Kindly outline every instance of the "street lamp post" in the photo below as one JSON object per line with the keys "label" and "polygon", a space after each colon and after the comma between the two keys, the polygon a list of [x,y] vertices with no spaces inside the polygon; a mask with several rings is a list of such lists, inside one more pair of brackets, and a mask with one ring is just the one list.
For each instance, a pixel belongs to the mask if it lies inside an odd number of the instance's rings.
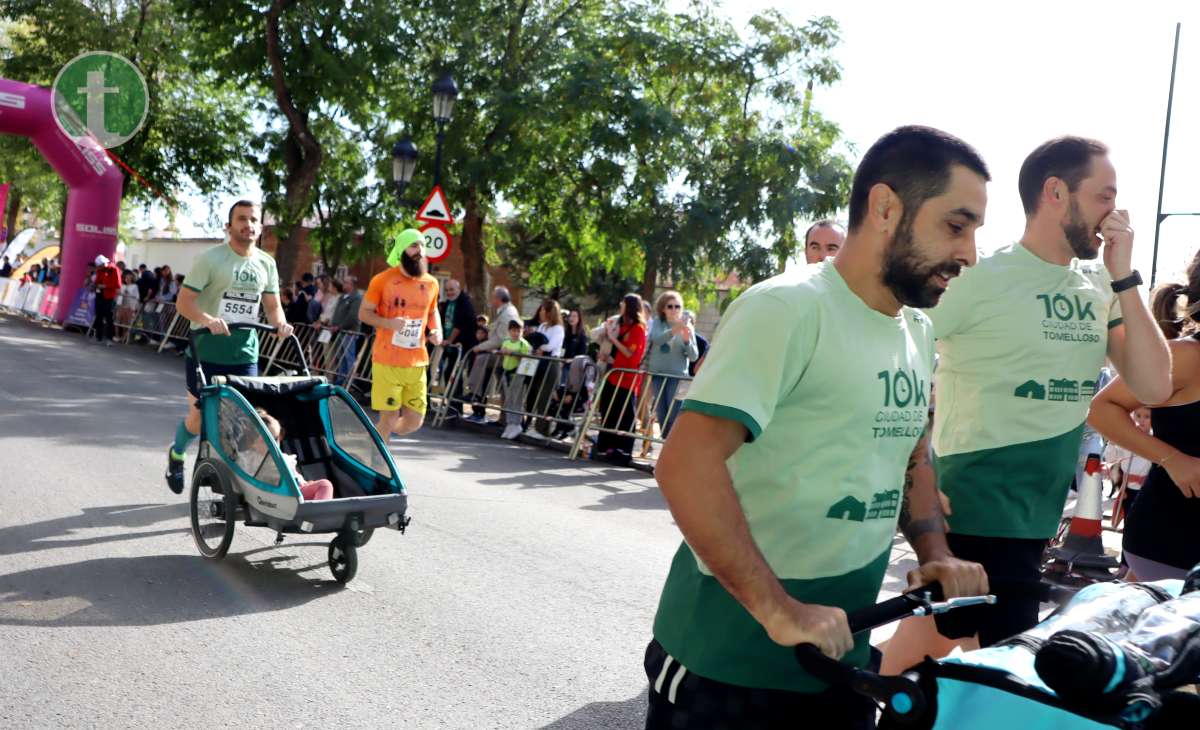
{"label": "street lamp post", "polygon": [[433,104],[433,117],[437,126],[436,141],[434,186],[440,185],[441,160],[445,126],[449,123],[458,94],[458,90],[451,76],[447,73],[441,76],[432,86]]}
{"label": "street lamp post", "polygon": [[404,193],[414,175],[419,153],[411,138],[407,136],[395,143],[392,149],[393,173],[393,179],[398,200],[404,202]]}
{"label": "street lamp post", "polygon": [[[433,118],[437,127],[434,179],[434,186],[440,185],[442,150],[445,137],[445,127],[449,123],[458,94],[458,89],[449,73],[442,75],[431,87],[433,98]],[[411,138],[406,136],[395,144],[392,149],[393,171],[393,180],[398,201],[403,205],[419,205],[420,201],[409,201],[404,198],[405,190],[412,180],[414,174],[419,153]]]}

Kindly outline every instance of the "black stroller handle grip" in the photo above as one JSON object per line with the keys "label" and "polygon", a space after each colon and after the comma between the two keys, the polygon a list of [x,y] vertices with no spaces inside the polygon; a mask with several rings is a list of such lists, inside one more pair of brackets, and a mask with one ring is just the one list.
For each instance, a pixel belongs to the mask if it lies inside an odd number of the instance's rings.
{"label": "black stroller handle grip", "polygon": [[911,615],[929,601],[941,601],[945,597],[939,583],[935,582],[915,590],[848,614],[847,619],[852,634],[858,634],[893,622]]}
{"label": "black stroller handle grip", "polygon": [[826,656],[814,644],[802,644],[795,647],[795,655],[802,668],[814,677],[831,685],[849,687],[857,693],[883,705],[884,711],[894,720],[902,724],[913,723],[924,714],[926,700],[924,694],[916,682],[905,676],[882,676],[873,672],[857,668]]}
{"label": "black stroller handle grip", "polygon": [[[912,724],[923,716],[926,708],[926,697],[916,682],[906,676],[882,676],[874,672],[857,668],[826,656],[814,644],[802,644],[795,647],[795,656],[802,668],[814,677],[834,686],[846,686],[882,705],[886,714],[899,724]],[[935,582],[896,597],[847,614],[847,621],[852,634],[859,634],[912,615],[929,615],[958,607],[955,601],[944,602],[944,593],[939,583]],[[993,596],[967,600],[995,602]]]}
{"label": "black stroller handle grip", "polygon": [[[196,347],[196,342],[199,335],[215,336],[207,328],[189,329],[188,346],[190,355],[197,371],[197,380],[202,387],[207,385],[207,380],[201,365]],[[278,331],[275,326],[258,322],[238,322],[226,324],[230,332],[238,330],[254,330],[272,335]],[[304,349],[294,332],[287,338],[295,345],[305,376],[312,376],[304,353]]]}

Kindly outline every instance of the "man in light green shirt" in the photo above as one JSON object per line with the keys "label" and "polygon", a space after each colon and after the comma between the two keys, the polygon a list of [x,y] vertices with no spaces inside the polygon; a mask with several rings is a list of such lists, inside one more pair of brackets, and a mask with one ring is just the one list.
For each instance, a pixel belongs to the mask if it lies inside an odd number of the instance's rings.
{"label": "man in light green shirt", "polygon": [[819,718],[823,727],[874,728],[875,706],[843,688],[829,688],[799,668],[792,647],[805,642],[861,667],[868,663],[866,636],[851,637],[845,613],[875,603],[898,524],[915,548],[921,565],[908,576],[914,586],[939,579],[950,596],[987,591],[982,567],[955,559],[947,550],[925,435],[932,373],[933,335],[929,318],[913,307],[933,305],[960,270],[975,263],[975,231],[984,221],[988,172],[978,154],[961,140],[927,127],[902,127],[881,138],[866,154],[852,184],[848,237],[836,258],[761,282],[743,293],[728,309],[656,467],[656,478],[683,535],[664,586],[645,663],[650,689],[647,728],[783,727]]}
{"label": "man in light green shirt", "polygon": [[1042,144],[1023,162],[1018,184],[1028,223],[1020,240],[982,258],[929,314],[934,323],[940,357],[936,381],[937,403],[933,440],[939,484],[951,503],[949,545],[956,555],[985,564],[998,603],[994,606],[970,608],[936,619],[940,640],[931,619],[905,621],[886,649],[884,671],[902,671],[927,653],[941,657],[961,638],[964,646],[989,645],[1032,627],[1037,622],[1039,569],[1046,542],[1056,531],[1074,472],[1085,420],[1102,365],[1107,356],[1144,403],[1157,403],[1171,395],[1170,352],[1137,288],[1140,278],[1131,266],[1133,235],[1126,212],[1116,209],[1116,174],[1103,143],[1065,136]]}
{"label": "man in light green shirt", "polygon": [[[259,341],[257,332],[252,330],[229,330],[229,324],[244,322],[258,323],[261,310],[281,338],[290,336],[294,330],[286,321],[279,299],[278,275],[274,259],[255,245],[261,231],[260,207],[251,201],[239,200],[230,208],[227,225],[228,242],[211,248],[197,257],[178,294],[176,311],[191,322],[192,333],[204,330],[212,336],[197,337],[195,349],[206,378],[216,375],[256,376],[258,372]],[[170,489],[177,494],[183,491],[185,453],[188,446],[200,433],[201,417],[197,404],[200,385],[197,381],[196,364],[189,349],[185,370],[189,404],[188,415],[178,424],[174,441],[168,451],[168,468],[165,476]]]}

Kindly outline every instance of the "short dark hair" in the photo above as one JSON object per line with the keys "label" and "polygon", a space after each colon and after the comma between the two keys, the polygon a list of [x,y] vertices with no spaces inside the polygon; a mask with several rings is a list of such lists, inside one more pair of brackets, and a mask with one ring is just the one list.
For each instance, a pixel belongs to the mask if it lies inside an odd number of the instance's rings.
{"label": "short dark hair", "polygon": [[976,150],[964,141],[948,133],[927,126],[909,125],[894,129],[876,141],[866,153],[854,176],[849,201],[849,230],[856,230],[866,217],[869,194],[874,185],[881,183],[889,186],[901,200],[907,216],[913,215],[923,202],[944,192],[949,181],[952,165],[963,165],[990,182],[990,174],[985,162]]}
{"label": "short dark hair", "polygon": [[519,330],[524,328],[525,324],[519,319],[513,319],[509,321],[508,328],[510,331],[515,329]]}
{"label": "short dark hair", "polygon": [[259,207],[259,204],[249,200],[241,199],[232,204],[228,212],[227,224],[232,225],[232,217],[236,208],[241,207]]}
{"label": "short dark hair", "polygon": [[1026,216],[1032,216],[1038,209],[1041,190],[1046,180],[1052,176],[1066,182],[1069,192],[1075,192],[1082,180],[1091,174],[1093,157],[1109,154],[1107,146],[1096,140],[1074,136],[1062,136],[1047,141],[1030,153],[1021,166],[1018,183],[1020,197]]}
{"label": "short dark hair", "polygon": [[306,282],[310,282],[314,281],[314,275],[310,272],[304,272],[301,277],[301,281]]}
{"label": "short dark hair", "polygon": [[809,237],[813,231],[819,228],[826,227],[836,229],[844,229],[841,223],[833,219],[822,219],[812,224],[806,231],[803,238],[805,245],[807,245]]}

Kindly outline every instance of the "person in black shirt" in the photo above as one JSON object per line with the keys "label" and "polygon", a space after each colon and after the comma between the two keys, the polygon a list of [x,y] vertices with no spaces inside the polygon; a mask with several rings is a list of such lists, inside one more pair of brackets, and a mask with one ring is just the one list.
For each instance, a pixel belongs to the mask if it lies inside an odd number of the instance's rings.
{"label": "person in black shirt", "polygon": [[157,295],[158,289],[158,278],[152,271],[148,270],[146,264],[141,264],[138,268],[140,273],[137,283],[139,293],[140,301],[144,303],[151,300]]}
{"label": "person in black shirt", "polygon": [[563,349],[564,349],[564,358],[568,361],[579,355],[586,355],[588,351],[589,339],[587,331],[583,325],[581,311],[573,310],[567,313],[565,320],[566,324]]}
{"label": "person in black shirt", "polygon": [[1129,415],[1141,405],[1120,375],[1094,396],[1087,421],[1106,439],[1152,462],[1152,467],[1136,501],[1127,516],[1123,540],[1124,556],[1133,575],[1126,575],[1126,580],[1153,581],[1185,577],[1189,570],[1200,562],[1200,544],[1195,531],[1200,522],[1200,442],[1195,435],[1200,432],[1200,251],[1189,265],[1187,284],[1164,284],[1154,291],[1151,310],[1169,343],[1172,359],[1172,394],[1165,402],[1151,405],[1152,436],[1136,428]]}
{"label": "person in black shirt", "polygon": [[281,291],[281,303],[284,308],[285,316],[288,321],[292,323],[308,323],[308,300],[304,295],[302,289],[298,292],[289,287],[284,287]]}

